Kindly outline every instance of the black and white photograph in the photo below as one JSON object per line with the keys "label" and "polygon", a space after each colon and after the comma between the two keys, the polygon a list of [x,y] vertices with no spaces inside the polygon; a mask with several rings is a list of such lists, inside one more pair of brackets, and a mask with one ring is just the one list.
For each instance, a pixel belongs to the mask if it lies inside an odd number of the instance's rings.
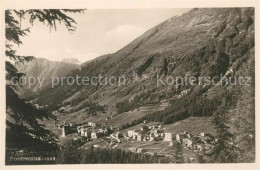
{"label": "black and white photograph", "polygon": [[107,164],[155,164],[166,165],[187,164],[191,165],[210,164],[236,164],[247,163],[248,165],[256,163],[256,83],[255,25],[258,7],[249,6],[205,7],[185,5],[181,8],[171,7],[106,8],[102,7],[90,8],[86,5],[76,7],[34,8],[17,7],[1,9],[4,21],[1,25],[3,42],[1,51],[4,56],[1,71],[3,78],[4,103],[2,132],[4,136],[1,140],[4,144],[4,166],[9,167],[24,165]]}

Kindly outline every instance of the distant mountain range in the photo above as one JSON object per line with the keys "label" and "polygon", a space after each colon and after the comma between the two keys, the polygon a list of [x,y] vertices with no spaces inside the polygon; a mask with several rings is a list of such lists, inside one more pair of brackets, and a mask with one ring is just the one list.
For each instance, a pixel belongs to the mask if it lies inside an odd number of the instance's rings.
{"label": "distant mountain range", "polygon": [[75,58],[65,58],[60,61],[64,63],[76,64],[80,64],[79,60]]}
{"label": "distant mountain range", "polygon": [[[24,78],[28,81],[27,82],[24,86],[20,87],[18,91],[19,91],[20,95],[24,96],[28,96],[32,93],[38,92],[42,89],[43,89],[51,83],[51,77],[55,77],[55,76],[59,77],[64,76],[70,72],[72,70],[78,68],[79,65],[74,63],[78,60],[73,60],[71,59],[65,60],[65,58],[63,62],[54,61],[50,61],[46,59],[42,58],[35,58],[35,59],[29,62],[24,64],[19,63],[21,64],[16,65],[17,69],[21,72],[26,74]],[[28,80],[29,77],[39,78],[37,79],[43,80],[43,82],[40,87],[40,83],[36,83],[29,87]]]}

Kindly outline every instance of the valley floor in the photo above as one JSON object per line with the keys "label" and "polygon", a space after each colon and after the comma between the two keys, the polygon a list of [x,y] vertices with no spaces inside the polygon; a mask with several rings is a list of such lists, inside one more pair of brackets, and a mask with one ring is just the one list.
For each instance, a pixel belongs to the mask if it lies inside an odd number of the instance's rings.
{"label": "valley floor", "polygon": [[[145,122],[132,127],[122,130],[117,130],[110,135],[106,135],[96,139],[92,138],[91,139],[87,138],[76,132],[68,135],[64,137],[60,137],[60,146],[63,146],[66,142],[76,140],[81,142],[79,149],[87,150],[91,148],[91,147],[98,148],[120,149],[137,153],[142,153],[150,155],[157,155],[166,157],[173,158],[176,151],[174,144],[178,140],[165,141],[163,136],[161,139],[157,140],[148,141],[138,140],[127,136],[128,131],[138,130],[145,126],[149,127],[160,124],[156,122]],[[166,133],[179,134],[187,133],[193,136],[199,136],[203,133],[208,133],[214,135],[216,133],[211,122],[211,117],[190,117],[190,118],[171,124],[165,125],[161,125],[161,129]],[[184,158],[189,160],[192,162],[196,162],[196,157],[198,154],[199,150],[194,142],[193,146],[186,147],[188,146],[183,147],[182,152]],[[54,132],[61,134],[61,129],[56,129]],[[122,136],[118,137],[117,138],[116,134],[121,132]],[[207,145],[209,146],[211,145],[205,144],[201,144],[203,147]]]}

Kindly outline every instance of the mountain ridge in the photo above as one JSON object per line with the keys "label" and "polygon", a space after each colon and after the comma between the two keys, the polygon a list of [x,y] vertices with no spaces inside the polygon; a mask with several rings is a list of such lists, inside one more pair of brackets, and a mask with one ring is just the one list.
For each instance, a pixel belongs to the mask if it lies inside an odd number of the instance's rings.
{"label": "mountain ridge", "polygon": [[[19,92],[21,96],[29,96],[40,91],[42,89],[43,89],[51,83],[51,77],[55,77],[55,76],[59,77],[64,76],[72,70],[77,68],[78,64],[67,63],[63,62],[55,61],[51,61],[44,58],[36,58],[31,61],[27,63],[23,64],[16,64],[18,71],[25,74],[24,78],[27,80],[26,84],[20,87],[19,88],[18,92]],[[30,86],[28,82],[30,77],[37,79],[42,80],[42,84],[41,84],[37,81],[32,85]]]}
{"label": "mountain ridge", "polygon": [[[234,91],[239,87],[211,86],[204,87],[198,86],[182,85],[178,87],[170,86],[157,86],[155,79],[157,74],[160,75],[178,77],[193,76],[197,77],[202,76],[207,76],[212,77],[227,74],[231,68],[234,76],[243,70],[247,72],[242,66],[248,61],[254,60],[254,8],[203,8],[201,9],[194,9],[180,16],[171,18],[152,28],[115,53],[106,55],[89,62],[85,63],[81,70],[73,70],[70,75],[75,77],[76,75],[93,77],[100,74],[104,77],[108,77],[113,76],[118,77],[124,75],[128,81],[125,86],[97,85],[87,86],[65,85],[46,89],[37,96],[37,102],[45,105],[48,104],[51,111],[65,106],[70,107],[68,99],[74,95],[74,100],[78,100],[78,105],[80,105],[85,101],[91,101],[108,106],[108,110],[116,113],[120,103],[123,103],[123,107],[130,109],[134,109],[147,104],[158,103],[165,101],[179,103],[180,106],[187,102],[185,97],[182,99],[175,99],[186,90],[189,90],[192,97],[188,101],[193,103],[187,103],[184,105],[195,105],[199,107],[196,101],[202,100],[199,95],[206,96],[210,94],[213,99],[204,99],[210,102],[227,97],[227,91]],[[157,114],[162,117],[160,121],[174,120],[172,116],[183,113],[183,115],[194,114],[190,111],[172,109],[168,112]],[[150,77],[147,81],[143,79],[143,75]],[[207,115],[213,115],[214,107]],[[249,65],[250,69],[254,68],[254,65]],[[193,111],[195,115],[201,113]],[[212,95],[209,91],[215,91]],[[86,111],[83,108],[82,114]],[[46,101],[47,97],[50,101]]]}

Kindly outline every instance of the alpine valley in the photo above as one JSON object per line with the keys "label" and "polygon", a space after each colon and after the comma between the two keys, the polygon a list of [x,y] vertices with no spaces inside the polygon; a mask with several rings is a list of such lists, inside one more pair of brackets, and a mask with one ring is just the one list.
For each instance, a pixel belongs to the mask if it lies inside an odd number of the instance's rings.
{"label": "alpine valley", "polygon": [[[33,75],[49,77],[48,83],[41,89],[36,85],[30,90],[38,92],[26,98],[32,103],[47,110],[55,116],[57,120],[45,120],[39,121],[56,134],[61,148],[77,148],[73,149],[62,149],[60,163],[127,163],[132,163],[130,157],[134,162],[141,163],[157,162],[161,163],[214,162],[254,162],[255,158],[255,74],[255,39],[254,8],[195,8],[181,15],[170,18],[152,28],[121,49],[114,53],[101,56],[80,65],[68,63],[50,63],[43,58],[24,65],[20,69],[29,76]],[[65,83],[51,86],[51,76],[82,77],[102,77],[98,83],[84,85]],[[171,78],[177,77],[195,78],[194,84],[176,81],[170,82]],[[197,80],[201,77],[207,77],[211,79],[218,77],[215,84],[204,84]],[[134,154],[138,155],[135,160],[133,155],[127,156],[117,161],[113,160],[113,155]],[[79,160],[79,149],[88,155]],[[114,83],[105,83],[109,77],[115,77]],[[244,77],[243,84],[236,83],[239,77]],[[66,155],[71,155],[70,160],[66,159]],[[120,84],[122,76],[125,84]],[[222,83],[226,79],[231,81]],[[84,152],[90,148],[91,152]],[[107,156],[103,160],[102,154]],[[111,160],[106,158],[111,156]]]}

